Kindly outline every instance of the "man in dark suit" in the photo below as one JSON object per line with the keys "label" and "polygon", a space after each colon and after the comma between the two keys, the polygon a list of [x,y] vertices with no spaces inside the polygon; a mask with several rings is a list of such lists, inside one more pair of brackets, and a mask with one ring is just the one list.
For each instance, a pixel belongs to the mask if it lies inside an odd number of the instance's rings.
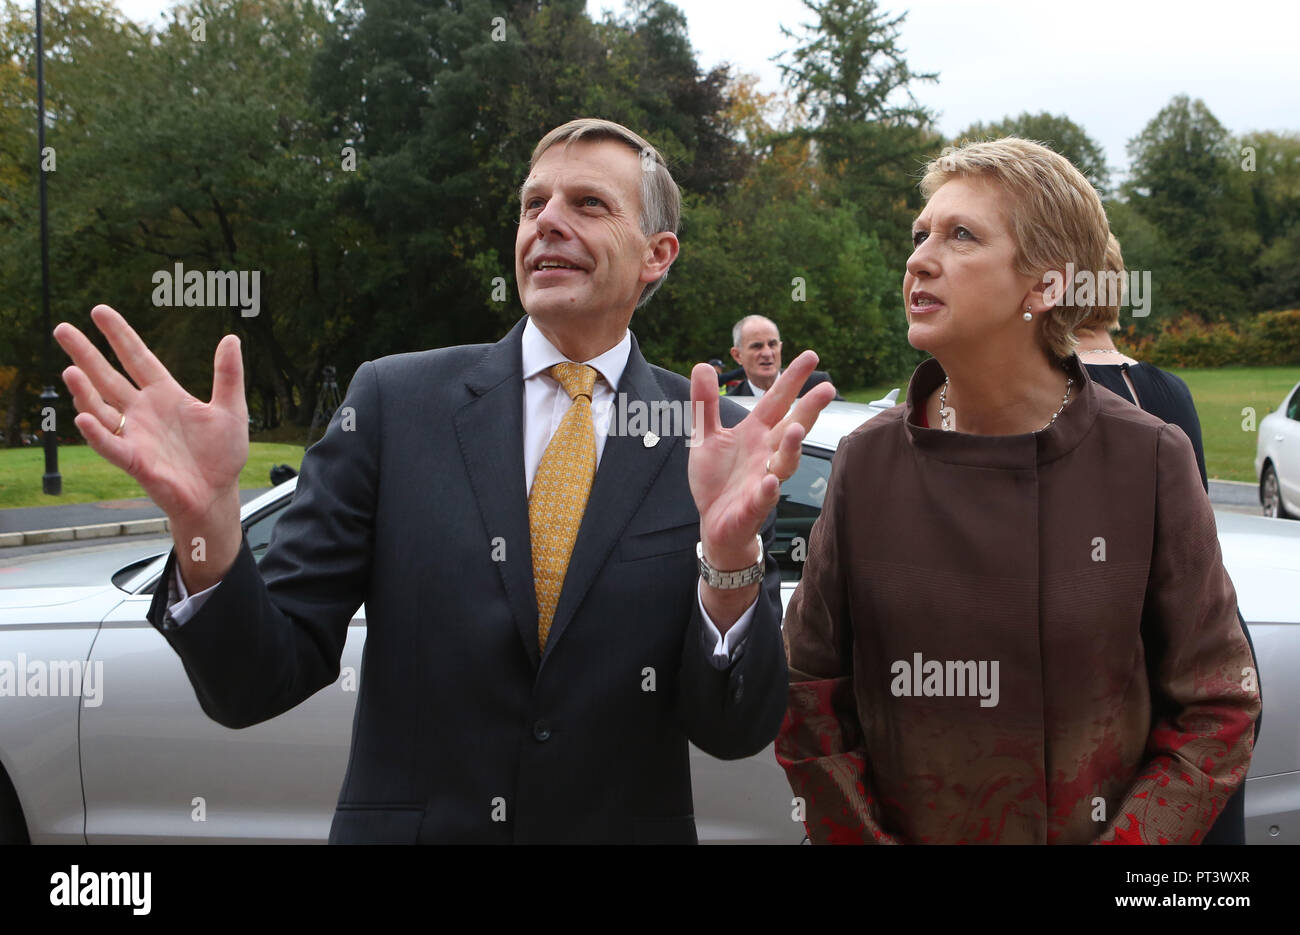
{"label": "man in dark suit", "polygon": [[[761,396],[771,388],[781,373],[781,343],[778,330],[774,322],[762,315],[749,315],[737,322],[733,328],[733,346],[729,352],[743,371],[745,379],[727,390],[726,396]],[[815,386],[832,381],[828,372],[812,371],[796,396],[803,397]],[[843,399],[837,392],[832,398]]]}
{"label": "man in dark suit", "polygon": [[[116,372],[80,332],[64,323],[54,333],[76,363],[63,374],[80,412],[76,424],[97,452],[135,477],[169,517],[175,544],[149,617],[180,655],[205,713],[233,729],[283,713],[337,678],[348,620],[364,600],[368,624],[349,764],[332,827],[330,842],[694,842],[688,740],[723,759],[753,755],[773,740],[785,710],[786,670],[780,631],[779,576],[758,535],[770,537],[780,481],[796,469],[802,436],[832,394],[822,390],[787,410],[816,357],[808,352],[748,417],[717,396],[715,370],[701,363],[688,380],[646,363],[626,326],[677,257],[678,192],[659,153],[632,131],[605,121],[579,120],[552,131],[537,145],[523,189],[516,252],[517,286],[527,315],[498,343],[397,355],[361,365],[323,439],[306,453],[296,491],[259,568],[238,523],[238,473],[247,458],[247,416],[238,341],[228,334],[217,348],[212,402],[205,405],[184,392],[117,312],[100,305],[91,313],[137,386]],[[619,435],[611,405],[687,405],[697,416],[690,446],[682,433]]]}

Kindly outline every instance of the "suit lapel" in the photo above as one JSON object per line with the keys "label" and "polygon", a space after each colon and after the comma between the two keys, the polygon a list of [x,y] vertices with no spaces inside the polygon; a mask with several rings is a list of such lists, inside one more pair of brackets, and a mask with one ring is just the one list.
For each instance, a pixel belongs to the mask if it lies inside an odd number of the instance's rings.
{"label": "suit lapel", "polygon": [[506,560],[496,563],[511,611],[528,654],[535,667],[539,661],[537,632],[538,618],[531,557],[531,544],[523,459],[523,400],[521,336],[526,319],[521,319],[507,336],[487,350],[479,364],[466,376],[466,385],[474,398],[455,413],[454,421],[460,448],[488,537],[501,537],[506,546]]}
{"label": "suit lapel", "polygon": [[[683,443],[683,439],[665,437],[657,444],[647,449],[643,436],[614,435],[612,431],[607,438],[557,605],[542,662],[552,653],[598,574],[661,470],[674,446]],[[664,394],[633,336],[628,361],[616,391],[611,430],[617,425],[617,411],[620,401],[626,405],[664,399]]]}

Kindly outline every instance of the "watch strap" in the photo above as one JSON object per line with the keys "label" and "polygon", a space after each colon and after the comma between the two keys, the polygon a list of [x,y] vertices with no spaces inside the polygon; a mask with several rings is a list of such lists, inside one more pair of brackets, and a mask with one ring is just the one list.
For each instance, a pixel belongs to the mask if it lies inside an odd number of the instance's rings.
{"label": "watch strap", "polygon": [[704,557],[702,541],[697,541],[697,562],[701,578],[711,587],[723,590],[732,590],[742,588],[762,580],[765,573],[765,551],[763,547],[761,536],[755,536],[759,551],[758,561],[749,567],[732,571],[721,571],[712,567]]}

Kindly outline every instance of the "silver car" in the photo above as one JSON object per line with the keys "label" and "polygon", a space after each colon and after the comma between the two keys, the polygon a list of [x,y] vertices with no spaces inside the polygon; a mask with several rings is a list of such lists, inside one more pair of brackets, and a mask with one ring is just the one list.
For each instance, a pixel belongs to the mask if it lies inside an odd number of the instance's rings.
{"label": "silver car", "polygon": [[1255,464],[1256,475],[1259,479],[1259,495],[1264,514],[1271,517],[1300,519],[1300,382],[1285,397],[1277,409],[1265,415],[1258,426],[1257,449]]}
{"label": "silver car", "polygon": [[[0,663],[45,673],[44,691],[6,695],[0,670],[0,841],[27,838],[36,843],[201,841],[325,842],[347,761],[365,625],[364,605],[355,615],[346,641],[339,680],[280,717],[243,730],[225,729],[202,714],[178,656],[144,618],[165,560],[166,541],[156,540],[0,561]],[[1247,836],[1252,843],[1300,843],[1300,681],[1293,675],[1300,667],[1300,524],[1220,512],[1217,516],[1222,549],[1258,654],[1267,713],[1248,777]],[[798,843],[804,836],[785,777],[769,748],[753,758],[723,762],[692,748],[692,776],[700,841]],[[783,597],[787,602],[799,578],[802,552],[826,491],[832,455],[842,436],[892,405],[895,394],[871,404],[831,403],[805,440],[799,469],[782,487],[774,554],[781,568]],[[279,512],[289,503],[296,481],[290,480],[244,507],[242,518],[255,555],[264,552]]]}

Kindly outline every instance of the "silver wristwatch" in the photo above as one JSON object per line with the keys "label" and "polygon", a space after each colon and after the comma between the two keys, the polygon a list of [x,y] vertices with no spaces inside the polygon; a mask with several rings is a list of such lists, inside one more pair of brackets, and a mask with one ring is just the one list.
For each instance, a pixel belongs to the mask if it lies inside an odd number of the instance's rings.
{"label": "silver wristwatch", "polygon": [[755,564],[743,569],[734,571],[720,571],[712,567],[704,557],[702,541],[698,541],[696,552],[700,576],[710,587],[726,590],[738,589],[763,580],[765,569],[765,552],[763,548],[761,536],[755,536],[759,549],[759,558]]}

